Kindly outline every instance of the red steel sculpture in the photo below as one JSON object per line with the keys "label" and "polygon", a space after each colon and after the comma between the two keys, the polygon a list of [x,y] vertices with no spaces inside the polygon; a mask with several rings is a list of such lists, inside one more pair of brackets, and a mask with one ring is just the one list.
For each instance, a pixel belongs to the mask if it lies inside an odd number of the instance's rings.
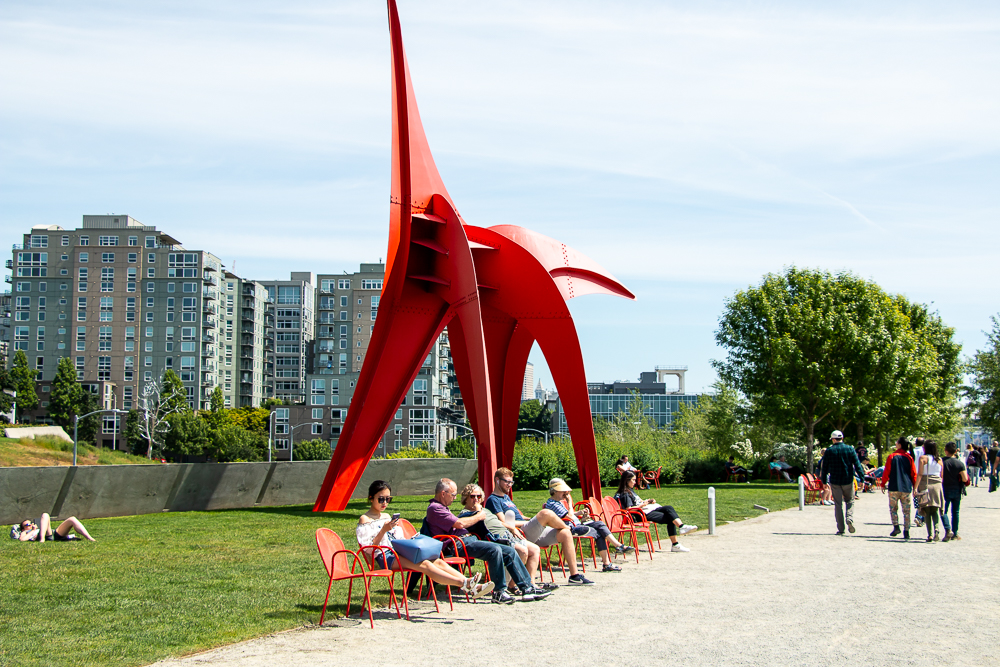
{"label": "red steel sculpture", "polygon": [[478,442],[479,479],[487,494],[492,492],[493,471],[499,466],[511,466],[525,367],[532,345],[537,342],[546,359],[561,400],[573,442],[584,497],[600,497],[600,481],[595,440],[581,348],[566,300],[583,294],[604,293],[634,299],[634,295],[597,264],[563,244],[529,230],[509,225],[481,228],[464,224],[438,173],[422,127],[408,71],[395,0],[388,0],[392,64],[393,141],[389,247],[379,313],[347,418],[313,511],[344,510],[370,459],[438,336],[447,325],[456,374],[469,420]]}

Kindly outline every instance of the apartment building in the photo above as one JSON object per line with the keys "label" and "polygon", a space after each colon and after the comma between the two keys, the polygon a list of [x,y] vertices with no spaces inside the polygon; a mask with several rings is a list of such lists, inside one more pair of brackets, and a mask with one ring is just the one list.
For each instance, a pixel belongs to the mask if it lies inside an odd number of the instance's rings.
{"label": "apartment building", "polygon": [[319,289],[316,295],[315,309],[316,315],[316,353],[314,373],[322,375],[337,375],[354,374],[360,372],[374,327],[384,278],[384,264],[361,264],[359,272],[339,274],[321,274],[317,277]]}
{"label": "apartment building", "polygon": [[267,389],[272,386],[274,342],[273,338],[274,320],[274,302],[265,286],[255,281],[243,279],[231,272],[225,270],[223,282],[225,289],[222,296],[225,309],[226,348],[227,360],[234,356],[234,347],[238,352],[238,360],[232,368],[226,367],[220,377],[226,407],[259,407],[268,395]]}
{"label": "apartment building", "polygon": [[315,295],[316,275],[311,272],[291,272],[289,280],[266,280],[256,281],[263,285],[274,305],[274,326],[270,339],[273,350],[269,357],[273,360],[273,373],[265,387],[266,397],[293,403],[304,403],[306,399],[305,375],[312,369],[313,358]]}
{"label": "apartment building", "polygon": [[[228,289],[220,259],[207,251],[185,249],[179,241],[166,233],[125,215],[84,215],[81,227],[69,230],[57,225],[35,226],[14,249],[9,266],[12,270],[12,350],[24,350],[38,374],[40,408],[33,417],[44,422],[51,382],[61,357],[73,358],[79,380],[86,390],[102,397],[106,405],[125,410],[137,408],[140,391],[146,383],[158,381],[166,370],[175,370],[184,384],[189,404],[195,409],[207,408],[213,391],[237,368],[234,337],[238,331],[235,317],[229,318]],[[99,440],[119,438],[124,421],[106,416]]]}

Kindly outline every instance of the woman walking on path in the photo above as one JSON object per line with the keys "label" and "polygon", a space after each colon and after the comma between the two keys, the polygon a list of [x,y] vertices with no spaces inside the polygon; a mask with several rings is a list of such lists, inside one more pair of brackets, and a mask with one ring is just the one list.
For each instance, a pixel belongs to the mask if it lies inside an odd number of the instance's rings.
{"label": "woman walking on path", "polygon": [[[954,442],[948,442],[945,447],[946,456],[942,464],[942,486],[944,498],[944,503],[941,520],[946,533],[943,542],[962,539],[958,534],[960,502],[966,486],[970,480],[964,465],[957,455],[957,448]],[[949,507],[951,514],[949,522]]]}
{"label": "woman walking on path", "polygon": [[654,499],[642,499],[635,493],[636,477],[633,472],[624,472],[621,477],[618,489],[614,496],[623,510],[634,508],[643,512],[648,520],[654,523],[667,526],[668,535],[672,545],[671,552],[687,552],[691,550],[678,542],[678,534],[682,535],[698,529],[696,525],[684,524],[673,507],[656,504]]}
{"label": "woman walking on path", "polygon": [[897,449],[887,458],[880,483],[883,494],[888,488],[890,513],[893,529],[889,536],[892,537],[900,534],[898,511],[898,506],[902,504],[904,522],[903,539],[909,539],[910,515],[910,506],[916,473],[915,464],[908,451],[908,440],[904,437],[900,437],[897,441]]}
{"label": "woman walking on path", "polygon": [[918,501],[924,518],[927,531],[927,542],[940,540],[940,534],[938,528],[938,513],[944,503],[944,499],[941,482],[942,465],[937,453],[937,443],[932,440],[925,440],[923,444],[923,453],[919,458],[917,465],[916,490],[914,496]]}

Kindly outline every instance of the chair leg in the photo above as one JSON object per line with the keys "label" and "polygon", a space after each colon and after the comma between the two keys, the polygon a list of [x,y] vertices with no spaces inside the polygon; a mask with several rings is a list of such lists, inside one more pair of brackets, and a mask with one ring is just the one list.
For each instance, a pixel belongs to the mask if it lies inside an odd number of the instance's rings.
{"label": "chair leg", "polygon": [[[353,587],[353,583],[354,579],[352,577],[349,581],[349,589],[347,602],[347,606],[345,614],[345,617],[349,618],[349,614],[350,608],[351,598]],[[363,614],[363,609],[362,612]]]}
{"label": "chair leg", "polygon": [[[362,577],[365,588],[365,604],[367,604],[369,613],[370,619],[371,628],[374,629],[373,615],[371,601],[370,602],[369,582],[367,577]],[[362,611],[363,614],[363,608]]]}
{"label": "chair leg", "polygon": [[403,584],[402,596],[404,601],[404,607],[406,615],[407,620],[410,621],[410,616],[408,608],[408,597],[407,590],[411,574],[410,572],[400,573],[403,580],[402,584]]}
{"label": "chair leg", "polygon": [[658,528],[657,524],[652,524],[654,528],[655,534],[656,532],[657,548],[658,550],[662,550],[662,545],[660,541],[660,537],[658,533]]}
{"label": "chair leg", "polygon": [[394,580],[395,572],[392,572],[389,578],[390,594],[390,601],[394,604],[397,611],[397,619],[402,617],[400,612],[398,603],[398,599],[395,594],[394,585]]}
{"label": "chair leg", "polygon": [[325,617],[325,613],[327,606],[330,593],[332,587],[333,579],[333,575],[331,572],[330,580],[328,585],[328,589],[325,597],[321,615],[320,624],[322,626]]}

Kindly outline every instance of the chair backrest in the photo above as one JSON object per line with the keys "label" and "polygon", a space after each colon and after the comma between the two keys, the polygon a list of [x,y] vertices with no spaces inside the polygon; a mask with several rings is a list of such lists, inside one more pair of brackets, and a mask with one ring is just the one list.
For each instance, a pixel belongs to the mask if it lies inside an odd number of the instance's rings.
{"label": "chair backrest", "polygon": [[603,522],[604,511],[603,507],[599,499],[595,497],[588,498],[589,505],[592,516],[596,519],[601,519]]}
{"label": "chair backrest", "polygon": [[332,575],[335,579],[344,574],[350,574],[350,569],[345,552],[334,556],[335,552],[345,550],[344,543],[337,533],[327,528],[319,528],[316,532],[316,541],[319,552],[328,576]]}
{"label": "chair backrest", "polygon": [[406,519],[400,518],[397,525],[401,528],[403,535],[404,539],[408,539],[416,535],[417,531],[413,525]]}
{"label": "chair backrest", "polygon": [[604,521],[610,531],[615,531],[622,530],[625,526],[626,522],[622,515],[618,514],[620,507],[615,499],[610,496],[606,496],[600,501],[603,509]]}

